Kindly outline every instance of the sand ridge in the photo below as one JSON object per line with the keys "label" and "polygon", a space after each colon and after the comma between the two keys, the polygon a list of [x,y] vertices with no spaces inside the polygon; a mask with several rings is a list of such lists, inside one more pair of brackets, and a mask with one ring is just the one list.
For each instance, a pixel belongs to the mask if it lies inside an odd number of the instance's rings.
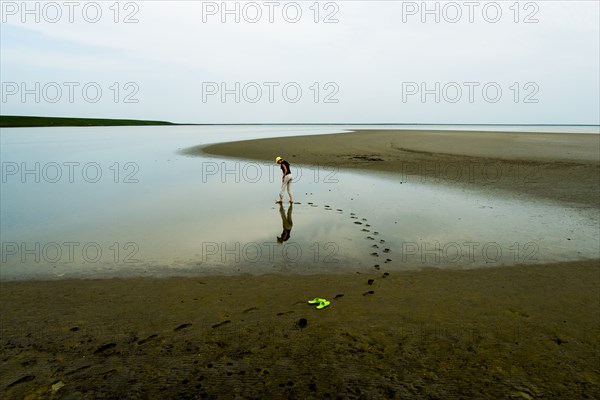
{"label": "sand ridge", "polygon": [[292,163],[354,169],[395,174],[401,180],[428,182],[506,193],[524,198],[531,197],[561,201],[570,205],[585,207],[600,207],[600,135],[584,134],[434,131],[362,130],[347,133],[264,139],[200,146],[186,150],[186,154],[207,154],[244,159],[271,161],[274,154],[282,154]]}

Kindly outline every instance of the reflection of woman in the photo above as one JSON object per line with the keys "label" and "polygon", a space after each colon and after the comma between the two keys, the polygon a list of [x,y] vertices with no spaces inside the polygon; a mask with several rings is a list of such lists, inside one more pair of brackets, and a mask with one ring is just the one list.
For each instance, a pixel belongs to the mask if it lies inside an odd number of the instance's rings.
{"label": "reflection of woman", "polygon": [[292,217],[292,212],[293,204],[290,204],[289,208],[286,215],[285,211],[282,204],[280,204],[279,210],[282,221],[283,227],[283,231],[280,237],[277,237],[277,242],[280,244],[290,239],[291,230],[293,226]]}

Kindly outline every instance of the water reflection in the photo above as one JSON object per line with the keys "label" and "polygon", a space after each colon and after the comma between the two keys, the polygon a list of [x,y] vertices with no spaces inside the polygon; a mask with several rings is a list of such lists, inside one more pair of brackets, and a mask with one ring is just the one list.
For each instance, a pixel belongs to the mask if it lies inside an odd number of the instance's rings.
{"label": "water reflection", "polygon": [[279,212],[281,217],[283,228],[281,235],[277,237],[277,242],[280,244],[290,239],[291,232],[293,225],[292,217],[293,203],[290,204],[286,214],[283,204],[279,203]]}

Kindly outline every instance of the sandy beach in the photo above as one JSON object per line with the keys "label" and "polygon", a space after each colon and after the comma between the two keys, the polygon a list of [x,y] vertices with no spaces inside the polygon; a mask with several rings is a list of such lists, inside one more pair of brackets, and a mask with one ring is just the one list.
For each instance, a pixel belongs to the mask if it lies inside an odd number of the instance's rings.
{"label": "sandy beach", "polygon": [[[295,398],[404,398],[427,399],[478,398],[560,399],[600,397],[600,266],[597,259],[576,262],[463,270],[428,270],[390,273],[383,268],[369,273],[326,275],[277,275],[155,279],[149,278],[126,279],[0,282],[1,339],[0,390],[3,398]],[[401,181],[423,180],[534,200],[555,200],[569,206],[600,211],[600,135],[500,133],[363,131],[336,135],[296,137],[221,144],[186,150],[242,159],[271,161],[278,154],[296,164],[334,166],[393,174]],[[305,302],[317,296],[331,300],[331,306],[319,311]]]}
{"label": "sandy beach", "polygon": [[583,134],[435,131],[362,130],[348,133],[246,141],[211,145],[187,150],[189,154],[202,152],[215,155],[265,161],[274,161],[274,155],[281,155],[293,163],[314,166],[348,168],[397,174],[399,181],[425,182],[454,185],[488,191],[497,191],[524,198],[535,197],[554,200],[580,206],[600,207],[600,135]]}

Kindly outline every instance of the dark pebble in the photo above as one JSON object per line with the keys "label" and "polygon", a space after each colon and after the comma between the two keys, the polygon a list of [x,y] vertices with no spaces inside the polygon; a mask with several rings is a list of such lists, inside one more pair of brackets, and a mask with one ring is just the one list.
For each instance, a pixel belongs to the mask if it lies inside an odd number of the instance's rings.
{"label": "dark pebble", "polygon": [[307,325],[307,319],[303,318],[300,318],[297,324],[298,327],[302,329],[306,327]]}

